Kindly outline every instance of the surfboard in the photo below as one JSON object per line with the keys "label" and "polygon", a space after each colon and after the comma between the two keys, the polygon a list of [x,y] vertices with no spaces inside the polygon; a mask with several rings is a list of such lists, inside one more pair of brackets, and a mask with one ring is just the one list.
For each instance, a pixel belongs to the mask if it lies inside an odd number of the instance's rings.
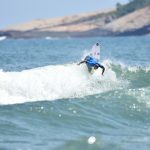
{"label": "surfboard", "polygon": [[100,59],[100,46],[98,44],[98,46],[95,44],[94,44],[90,51],[90,56],[91,56],[97,60],[98,62]]}

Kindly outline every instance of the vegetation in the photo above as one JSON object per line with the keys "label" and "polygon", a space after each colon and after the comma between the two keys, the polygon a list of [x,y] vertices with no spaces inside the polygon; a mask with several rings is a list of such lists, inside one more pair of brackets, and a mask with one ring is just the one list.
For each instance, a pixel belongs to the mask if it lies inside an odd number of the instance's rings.
{"label": "vegetation", "polygon": [[150,5],[150,0],[129,0],[129,3],[125,5],[122,5],[119,3],[116,4],[117,11],[116,12],[116,17],[120,17],[125,15],[136,10],[144,7]]}

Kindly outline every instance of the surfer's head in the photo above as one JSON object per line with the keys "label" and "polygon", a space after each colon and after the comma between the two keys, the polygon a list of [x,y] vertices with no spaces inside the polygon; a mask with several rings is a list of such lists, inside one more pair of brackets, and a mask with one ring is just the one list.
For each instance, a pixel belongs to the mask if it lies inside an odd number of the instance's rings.
{"label": "surfer's head", "polygon": [[99,46],[99,43],[96,43],[96,46]]}

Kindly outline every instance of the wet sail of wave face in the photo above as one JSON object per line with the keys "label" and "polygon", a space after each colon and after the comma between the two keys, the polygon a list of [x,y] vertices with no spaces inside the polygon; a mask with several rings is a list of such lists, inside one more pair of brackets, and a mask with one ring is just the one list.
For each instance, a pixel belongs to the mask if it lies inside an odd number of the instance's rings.
{"label": "wet sail of wave face", "polygon": [[[72,150],[78,149],[79,150],[85,149],[89,150],[106,149],[123,149],[136,150],[138,148],[144,150],[148,150],[150,146],[150,65],[150,39],[147,35],[143,37],[128,37],[106,38],[92,38],[70,39],[53,39],[47,40],[43,39],[21,40],[5,40],[0,41],[0,128],[0,149],[18,149],[25,150],[29,149],[33,150],[37,149]],[[81,61],[90,51],[93,45],[99,41],[101,47],[100,58],[100,64],[104,65],[106,69],[103,77],[101,75],[101,69],[96,70],[93,74],[89,73],[85,64],[78,66],[77,63]]]}

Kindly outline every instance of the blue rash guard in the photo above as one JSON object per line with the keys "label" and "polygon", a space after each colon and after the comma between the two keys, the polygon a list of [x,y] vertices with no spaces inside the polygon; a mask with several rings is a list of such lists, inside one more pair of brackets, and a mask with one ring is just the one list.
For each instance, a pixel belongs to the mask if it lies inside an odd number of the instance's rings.
{"label": "blue rash guard", "polygon": [[86,56],[86,57],[83,62],[82,60],[79,64],[79,65],[83,63],[86,63],[87,67],[89,72],[92,73],[92,70],[95,69],[95,70],[99,68],[99,66],[102,70],[102,76],[105,70],[104,66],[103,66],[97,62],[99,61],[94,58],[90,56]]}
{"label": "blue rash guard", "polygon": [[97,60],[94,58],[90,56],[87,56],[85,59],[88,66],[89,67],[93,67],[98,64],[99,64]]}

